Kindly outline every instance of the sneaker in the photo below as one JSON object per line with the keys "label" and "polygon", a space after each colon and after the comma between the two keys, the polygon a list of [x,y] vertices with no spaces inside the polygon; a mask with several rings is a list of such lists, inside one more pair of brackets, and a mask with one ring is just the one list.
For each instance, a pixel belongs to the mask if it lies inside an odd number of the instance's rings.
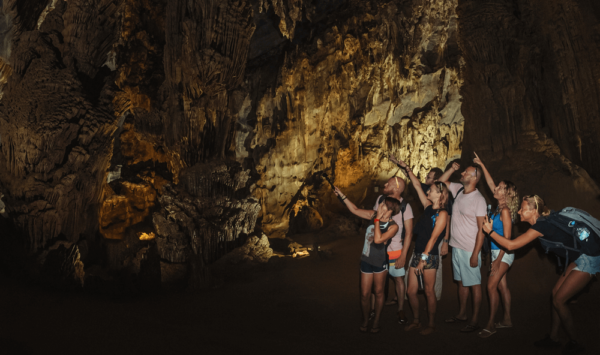
{"label": "sneaker", "polygon": [[560,341],[556,341],[551,338],[549,334],[546,334],[545,338],[542,339],[534,342],[534,345],[537,347],[551,349],[560,347],[561,345]]}
{"label": "sneaker", "polygon": [[400,324],[406,324],[408,320],[407,319],[405,314],[403,310],[401,310],[397,312],[398,322]]}
{"label": "sneaker", "polygon": [[579,354],[583,352],[585,348],[574,340],[570,340],[565,346],[562,351],[562,354],[567,355],[572,355]]}

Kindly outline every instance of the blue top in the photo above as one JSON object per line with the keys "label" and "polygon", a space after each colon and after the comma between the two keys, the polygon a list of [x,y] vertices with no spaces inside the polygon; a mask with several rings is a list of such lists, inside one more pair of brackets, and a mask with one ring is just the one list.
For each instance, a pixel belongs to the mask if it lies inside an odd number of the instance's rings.
{"label": "blue top", "polygon": [[[500,214],[494,214],[491,218],[493,222],[493,231],[497,233],[498,235],[503,236],[503,222],[501,221]],[[494,250],[499,250],[501,249],[492,239],[491,244],[491,249]]]}

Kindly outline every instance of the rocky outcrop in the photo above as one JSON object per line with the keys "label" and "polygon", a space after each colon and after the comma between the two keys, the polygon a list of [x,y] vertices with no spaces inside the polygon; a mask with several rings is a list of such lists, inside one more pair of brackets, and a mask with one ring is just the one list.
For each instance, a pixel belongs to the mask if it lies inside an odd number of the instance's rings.
{"label": "rocky outcrop", "polygon": [[161,210],[153,215],[153,224],[156,231],[156,240],[161,258],[171,263],[189,263],[191,267],[190,287],[206,287],[209,283],[206,271],[208,266],[230,250],[241,235],[248,235],[253,231],[260,208],[257,199],[244,197],[239,198],[235,196],[244,196],[243,192],[248,180],[248,172],[240,169],[235,163],[226,164],[208,163],[191,168],[182,172],[181,183],[177,189],[167,184],[159,200]]}
{"label": "rocky outcrop", "polygon": [[[423,176],[431,167],[444,167],[447,161],[460,156],[463,127],[459,92],[462,82],[456,25],[455,2],[382,1],[377,4],[349,1],[340,7],[340,2],[331,1],[320,4],[301,3],[306,11],[320,15],[312,18],[313,24],[324,29],[303,37],[300,45],[285,51],[277,77],[257,68],[247,74],[248,82],[244,87],[248,92],[240,111],[236,143],[236,156],[240,161],[249,162],[260,175],[254,195],[262,201],[262,228],[271,236],[283,234],[289,229],[290,211],[298,211],[302,205],[309,205],[307,196],[320,196],[320,202],[310,204],[319,214],[332,207],[331,193],[321,189],[322,180],[312,177],[321,171],[331,174],[335,182],[357,200],[373,187],[371,182],[389,178],[396,169],[386,161],[388,154],[393,153],[405,160]],[[268,38],[270,32],[260,26],[256,32]],[[282,22],[291,23],[293,18],[280,16]],[[329,21],[335,11],[335,21]]]}
{"label": "rocky outcrop", "polygon": [[600,45],[599,38],[600,7],[597,2],[580,0],[546,1],[527,0],[513,1],[460,1],[459,10],[461,47],[465,60],[463,95],[463,113],[467,119],[465,134],[465,150],[489,151],[498,156],[505,156],[514,149],[523,149],[522,143],[530,141],[531,134],[535,132],[553,139],[566,159],[586,169],[596,181],[600,181],[600,168],[596,162],[600,156],[600,147],[597,143],[597,138],[600,134],[600,124],[597,118],[600,99],[600,73],[597,69],[600,58]]}
{"label": "rocky outcrop", "polygon": [[[19,230],[6,245],[25,245],[34,258],[48,251],[57,241],[77,246],[81,261],[103,279],[103,271],[146,275],[149,283],[181,281],[195,287],[210,284],[210,264],[256,235],[276,237],[295,232],[332,231],[340,208],[323,177],[327,175],[360,206],[376,192],[375,187],[398,171],[386,158],[391,153],[401,157],[423,178],[428,170],[462,156],[464,164],[470,162],[470,152],[476,150],[495,174],[506,174],[527,188],[536,186],[530,175],[567,185],[568,196],[597,196],[600,123],[595,119],[600,95],[598,24],[600,7],[590,0],[464,0],[442,1],[408,0],[253,0],[249,1],[119,0],[5,0],[0,25],[3,41],[0,51],[0,189],[7,214]],[[253,239],[246,244],[247,256],[251,254]],[[568,201],[568,197],[556,193],[557,200]],[[75,261],[73,250],[66,259]]]}
{"label": "rocky outcrop", "polygon": [[13,72],[6,80],[0,109],[1,161],[0,177],[9,206],[8,211],[29,240],[30,248],[35,251],[46,246],[61,234],[74,243],[83,235],[95,235],[98,225],[97,208],[118,122],[112,113],[113,81],[110,71],[101,69],[111,45],[116,39],[118,28],[115,14],[121,2],[106,0],[83,5],[83,1],[60,2],[36,31],[38,17],[45,5],[38,7],[43,2],[7,2],[4,7],[14,16],[12,32],[17,40],[13,40],[8,61]]}
{"label": "rocky outcrop", "polygon": [[267,236],[263,234],[260,238],[257,236],[253,236],[247,239],[246,243],[242,246],[235,249],[226,255],[223,259],[227,262],[234,264],[238,264],[242,262],[248,262],[267,263],[273,254],[273,249],[270,248],[270,244]]}

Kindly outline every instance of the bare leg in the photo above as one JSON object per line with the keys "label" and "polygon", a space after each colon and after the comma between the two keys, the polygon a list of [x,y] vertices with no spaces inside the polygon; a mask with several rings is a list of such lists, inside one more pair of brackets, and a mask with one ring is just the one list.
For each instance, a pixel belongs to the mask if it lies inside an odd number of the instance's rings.
{"label": "bare leg", "polygon": [[507,326],[512,326],[511,311],[510,313],[511,307],[511,293],[508,287],[507,282],[507,276],[506,272],[500,281],[498,286],[498,290],[499,290],[504,308],[504,315],[503,320],[501,324]]}
{"label": "bare leg", "polygon": [[433,328],[435,327],[435,316],[437,304],[437,300],[435,292],[436,269],[428,269],[424,271],[425,294],[427,300],[428,312],[429,318],[428,327]]}
{"label": "bare leg", "polygon": [[[561,321],[559,315],[554,307],[552,307],[552,323],[550,337],[552,340],[557,341],[558,339],[558,333],[560,326]],[[566,269],[564,274],[559,278],[552,291],[553,299],[555,294],[576,265],[572,262]]]}
{"label": "bare leg", "polygon": [[473,298],[473,314],[471,322],[471,325],[477,325],[478,317],[480,309],[482,298],[482,293],[481,284],[477,285],[470,286],[472,292]]}
{"label": "bare leg", "polygon": [[575,341],[576,334],[572,317],[572,315],[567,304],[568,300],[585,287],[591,279],[592,275],[591,274],[579,271],[574,271],[571,269],[570,273],[565,275],[565,278],[559,287],[553,293],[553,306],[557,313],[570,339]]}
{"label": "bare leg", "polygon": [[403,310],[403,307],[405,295],[405,290],[404,277],[396,277],[395,280],[396,292],[398,304],[398,309],[399,311]]}
{"label": "bare leg", "polygon": [[490,304],[490,317],[488,323],[484,328],[492,332],[495,331],[495,327],[494,323],[500,300],[500,295],[498,291],[499,285],[501,281],[504,277],[509,267],[507,263],[501,262],[498,271],[494,275],[489,277],[487,287]]}
{"label": "bare leg", "polygon": [[466,309],[469,293],[469,288],[464,286],[463,287],[462,281],[458,281],[459,285],[458,289],[459,295],[459,303],[460,307],[459,312],[456,317],[457,318],[462,320],[466,320],[467,316],[466,315]]}
{"label": "bare leg", "polygon": [[387,270],[380,273],[373,274],[375,290],[375,317],[373,321],[373,328],[379,328],[380,315],[384,305],[385,300],[384,289],[385,285],[385,281],[387,277]]}
{"label": "bare leg", "polygon": [[373,282],[373,274],[367,274],[361,272],[361,306],[363,318],[361,325],[361,327],[367,327],[369,318],[370,308],[371,290]]}
{"label": "bare leg", "polygon": [[407,294],[410,305],[412,310],[413,316],[413,323],[419,323],[419,302],[417,294],[418,290],[418,285],[417,278],[415,274],[415,268],[411,267],[409,270],[407,277],[408,277],[408,285]]}

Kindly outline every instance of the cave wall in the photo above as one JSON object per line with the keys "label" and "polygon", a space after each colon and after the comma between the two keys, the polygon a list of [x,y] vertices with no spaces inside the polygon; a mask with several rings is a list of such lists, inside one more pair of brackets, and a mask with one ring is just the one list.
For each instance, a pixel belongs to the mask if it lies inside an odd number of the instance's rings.
{"label": "cave wall", "polygon": [[492,165],[498,176],[515,180],[525,194],[538,193],[547,199],[550,207],[559,208],[570,204],[588,209],[592,214],[599,215],[600,207],[597,201],[600,172],[598,165],[600,128],[598,117],[600,97],[600,25],[600,6],[598,2],[583,0],[542,1],[530,0],[508,1],[461,1],[457,9],[459,20],[459,43],[464,60],[462,95],[463,99],[462,111],[465,117],[465,126],[463,163],[470,163],[473,150]]}
{"label": "cave wall", "polygon": [[600,167],[592,163],[600,156],[598,111],[600,6],[592,0],[464,0],[442,1],[410,0],[255,0],[251,1],[117,0],[4,0],[0,31],[3,37],[0,58],[0,187],[7,212],[29,253],[37,256],[59,249],[76,263],[77,279],[82,279],[81,268],[142,271],[141,260],[154,260],[147,268],[158,268],[163,281],[184,276],[193,287],[207,283],[207,267],[252,234],[263,232],[275,238],[304,229],[317,229],[328,223],[333,213],[343,210],[322,178],[325,173],[360,206],[376,193],[373,188],[398,171],[386,158],[391,152],[403,159],[423,178],[432,167],[442,167],[458,157],[467,165],[476,150],[497,178],[510,178],[522,186],[522,191],[547,195],[556,207],[572,204],[598,212]]}
{"label": "cave wall", "polygon": [[[464,120],[460,110],[461,62],[457,35],[456,2],[402,1],[360,2],[356,1],[340,2],[330,1],[318,4],[304,4],[303,10],[312,15],[308,30],[296,27],[297,46],[284,51],[277,71],[272,70],[267,48],[250,59],[247,81],[243,87],[248,92],[239,115],[236,143],[236,158],[253,165],[259,177],[254,195],[261,200],[263,229],[272,237],[288,231],[289,216],[305,206],[315,209],[317,214],[323,214],[337,206],[317,175],[324,171],[356,201],[372,191],[372,187],[393,174],[396,169],[386,159],[391,152],[404,159],[423,176],[433,167],[444,167],[447,161],[460,156]],[[251,45],[272,37],[276,27],[266,21],[258,29]],[[271,70],[261,68],[261,62],[267,62]]]}

